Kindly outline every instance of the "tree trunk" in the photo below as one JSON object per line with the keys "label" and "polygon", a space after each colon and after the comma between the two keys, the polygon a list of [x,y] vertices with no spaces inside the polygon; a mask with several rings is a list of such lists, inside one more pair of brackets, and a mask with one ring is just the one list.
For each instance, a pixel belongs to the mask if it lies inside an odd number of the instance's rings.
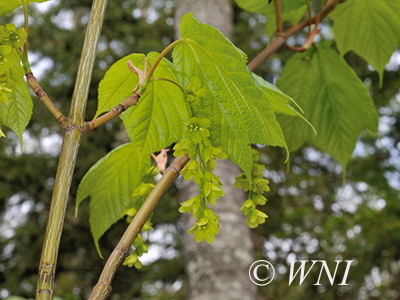
{"label": "tree trunk", "polygon": [[193,11],[197,19],[204,23],[211,25],[219,29],[228,39],[233,40],[233,10],[231,4],[229,0],[175,0],[175,12],[174,16],[175,20],[175,36],[179,38],[179,24],[182,16],[187,13]]}
{"label": "tree trunk", "polygon": [[[228,160],[218,161],[215,173],[221,180],[225,196],[218,200],[213,209],[219,217],[220,229],[214,243],[210,245],[205,242],[196,243],[193,236],[187,232],[194,226],[195,221],[191,215],[184,214],[185,232],[185,249],[186,271],[188,283],[188,300],[208,300],[213,299],[236,300],[255,300],[258,288],[250,281],[248,274],[249,266],[254,262],[252,241],[250,235],[250,230],[245,224],[245,218],[240,209],[247,195],[242,191],[233,187],[235,177],[241,173],[240,169]],[[175,21],[176,36],[179,36],[179,23],[183,14],[192,11],[200,21],[214,26],[222,31],[228,38],[232,39],[233,33],[233,12],[230,2],[225,0],[176,0]],[[198,194],[198,188],[194,181],[184,182],[180,192],[182,202],[189,199]]]}
{"label": "tree trunk", "polygon": [[[240,172],[236,165],[227,160],[218,161],[215,173],[222,182],[225,196],[218,200],[213,209],[220,218],[220,230],[216,237],[215,242],[210,245],[205,242],[196,243],[193,236],[188,233],[189,229],[196,223],[191,215],[184,215],[185,245],[185,265],[188,284],[188,300],[208,300],[213,299],[236,300],[254,300],[257,291],[256,287],[250,280],[248,274],[249,267],[254,260],[253,255],[253,245],[250,236],[250,230],[245,224],[245,218],[240,209],[245,198],[244,192],[233,187],[234,179]],[[181,201],[189,199],[198,194],[198,186],[191,181],[183,184],[181,191]]]}

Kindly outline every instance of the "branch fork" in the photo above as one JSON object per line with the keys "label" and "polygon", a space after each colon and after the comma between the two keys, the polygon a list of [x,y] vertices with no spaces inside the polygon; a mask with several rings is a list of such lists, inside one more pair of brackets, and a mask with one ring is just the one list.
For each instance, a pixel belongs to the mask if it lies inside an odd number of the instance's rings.
{"label": "branch fork", "polygon": [[294,47],[287,45],[286,44],[286,48],[299,52],[302,52],[309,49],[313,43],[313,41],[316,35],[321,32],[321,29],[318,28],[321,16],[322,15],[318,14],[315,19],[315,26],[311,33],[309,34],[307,39],[303,45],[304,46],[298,47]]}
{"label": "branch fork", "polygon": [[139,100],[142,93],[144,93],[147,87],[147,72],[148,60],[146,56],[144,67],[144,71],[140,70],[138,67],[134,66],[130,60],[127,63],[130,70],[135,74],[139,76],[139,82],[133,91],[133,95],[129,97],[124,101],[105,114],[99,117],[92,121],[86,122],[82,125],[78,127],[81,133],[84,134],[111,120],[116,117],[122,115],[120,114],[128,109],[128,108],[137,104]]}
{"label": "branch fork", "polygon": [[[277,34],[277,38],[274,40],[263,50],[247,65],[249,69],[254,72],[260,64],[266,60],[270,55],[276,51],[285,44],[286,39],[290,36],[313,23],[316,23],[316,17],[309,20],[306,20],[292,27],[281,34],[281,35]],[[335,7],[339,3],[343,0],[328,0],[326,4],[319,13],[321,19],[328,15]]]}
{"label": "branch fork", "polygon": [[[78,128],[82,134],[92,130],[101,125],[118,116],[127,109],[132,106],[137,104],[141,94],[145,91],[147,85],[146,82],[148,60],[146,57],[145,62],[144,71],[141,70],[133,65],[131,61],[128,61],[128,68],[134,73],[139,76],[139,83],[133,91],[133,95],[129,97],[124,101],[107,113],[93,121],[86,122],[82,125],[79,126],[73,123],[71,125],[70,119],[63,115],[54,104],[47,94],[40,85],[30,69],[27,70],[26,74],[26,80],[38,98],[52,114],[66,132],[69,132],[78,127]],[[141,89],[140,87],[145,87]]]}

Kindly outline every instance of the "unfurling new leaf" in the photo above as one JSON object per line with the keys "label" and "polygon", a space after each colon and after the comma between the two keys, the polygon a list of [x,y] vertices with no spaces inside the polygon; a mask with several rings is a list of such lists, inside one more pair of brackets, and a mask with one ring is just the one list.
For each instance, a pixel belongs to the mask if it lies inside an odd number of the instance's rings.
{"label": "unfurling new leaf", "polygon": [[[169,146],[173,143],[182,139],[183,133],[186,125],[190,117],[189,108],[186,102],[184,94],[180,88],[172,83],[161,79],[168,79],[176,82],[176,78],[168,64],[167,60],[163,59],[157,67],[154,73],[154,77],[161,80],[151,80],[146,90],[141,97],[137,105],[128,109],[121,116],[128,134],[131,140],[137,148],[140,155],[143,156],[158,151]],[[107,72],[99,87],[99,102],[96,116],[105,111],[109,111],[122,102],[128,97],[132,95],[132,91],[137,85],[140,79],[126,66],[129,60],[138,68],[143,70],[146,56],[142,54],[132,54],[123,58],[114,64]],[[150,68],[159,54],[155,52],[152,52],[147,55],[149,67]]]}

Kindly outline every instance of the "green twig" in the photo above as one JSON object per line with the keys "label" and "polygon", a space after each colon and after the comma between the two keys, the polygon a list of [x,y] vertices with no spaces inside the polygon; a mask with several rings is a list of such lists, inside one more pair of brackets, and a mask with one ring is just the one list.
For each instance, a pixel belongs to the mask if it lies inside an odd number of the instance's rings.
{"label": "green twig", "polygon": [[156,68],[160,62],[176,45],[182,41],[182,39],[181,38],[176,40],[169,45],[161,52],[152,65],[147,75],[146,76],[146,81],[148,82],[153,74]]}
{"label": "green twig", "polygon": [[96,286],[92,290],[89,300],[101,300],[107,298],[110,293],[112,288],[111,284],[117,269],[128,254],[130,248],[140,231],[142,227],[150,216],[156,206],[168,188],[178,176],[183,167],[188,163],[189,159],[188,155],[186,153],[184,156],[176,158],[167,169],[139,210],[125,232],[118,244],[115,248],[107,261]]}
{"label": "green twig", "polygon": [[72,122],[65,130],[55,183],[45,237],[43,245],[38,277],[38,283],[35,295],[35,299],[45,300],[51,300],[53,296],[54,281],[59,245],[64,221],[65,211],[77,155],[82,135],[79,130],[73,130],[77,125],[82,125],[87,102],[87,98],[94,64],[97,46],[101,31],[108,0],[94,0],[92,7],[80,62],[69,116]]}
{"label": "green twig", "polygon": [[70,125],[69,123],[69,119],[62,114],[54,104],[51,100],[47,94],[43,89],[38,82],[36,78],[33,74],[29,68],[26,74],[26,80],[27,82],[30,86],[39,99],[46,107],[52,114],[60,124],[61,125],[63,129],[65,129]]}
{"label": "green twig", "polygon": [[275,12],[276,17],[276,21],[277,35],[279,35],[283,33],[282,16],[282,5],[281,0],[274,0]]}
{"label": "green twig", "polygon": [[[151,81],[150,78],[154,72],[159,63],[162,59],[180,40],[177,40],[169,45],[156,59],[148,73],[149,74],[145,74],[146,77],[142,83],[140,83],[140,86],[134,94],[134,95],[127,98],[126,100],[110,111],[94,120],[87,122],[83,125],[78,127],[82,133],[88,132],[109,121],[118,116],[127,109],[132,106],[136,105],[140,97],[145,91],[149,82],[152,81],[166,81],[172,83],[176,85],[185,93],[185,91],[181,85],[177,82],[171,79],[167,78],[155,78]],[[139,70],[135,72],[138,74]],[[144,70],[146,72],[146,66]]]}
{"label": "green twig", "polygon": [[[287,38],[297,32],[309,25],[311,21],[313,25],[316,21],[315,17],[310,20],[306,20],[292,27],[283,33],[284,34],[279,35],[262,51],[247,65],[250,71],[254,72],[260,64],[266,60],[270,55],[276,51],[285,44]],[[341,0],[329,0],[324,7],[320,12],[320,16],[321,20],[329,14]]]}
{"label": "green twig", "polygon": [[136,93],[133,93],[135,94],[129,97],[124,101],[110,111],[99,117],[94,120],[87,122],[86,121],[84,125],[80,126],[79,125],[79,130],[83,133],[84,133],[88,132],[109,121],[120,115],[123,112],[129,108],[129,107],[134,106],[137,104],[140,97],[140,95]]}
{"label": "green twig", "polygon": [[181,89],[184,94],[185,94],[185,91],[183,87],[177,82],[171,79],[167,78],[159,77],[160,78],[155,78],[152,80],[157,81],[166,81],[171,83],[177,86]]}

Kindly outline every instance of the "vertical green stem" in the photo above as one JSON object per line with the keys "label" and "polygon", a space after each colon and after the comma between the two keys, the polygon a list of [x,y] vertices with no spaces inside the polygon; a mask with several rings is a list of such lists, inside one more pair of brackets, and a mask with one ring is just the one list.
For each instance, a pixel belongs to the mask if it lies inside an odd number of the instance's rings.
{"label": "vertical green stem", "polygon": [[311,25],[312,25],[311,21],[312,15],[311,7],[308,3],[307,8],[309,22],[308,31],[308,35],[310,35],[311,31]]}
{"label": "vertical green stem", "polygon": [[84,116],[86,109],[87,100],[92,76],[94,63],[97,51],[97,47],[103,23],[108,0],[94,0],[89,21],[81,56],[80,63],[75,84],[75,89],[73,95],[72,104],[70,110],[69,116],[72,120],[72,122],[78,125],[83,125],[84,121]]}
{"label": "vertical green stem", "polygon": [[78,151],[82,135],[77,127],[83,123],[89,89],[95,58],[97,46],[101,31],[108,0],[94,0],[79,66],[69,117],[73,124],[66,128],[63,141],[52,199],[43,247],[39,269],[37,291],[36,289],[35,299],[47,299],[51,300],[53,297],[54,279],[59,246],[69,192]]}
{"label": "vertical green stem", "polygon": [[29,69],[28,52],[28,46],[29,28],[29,22],[28,5],[26,4],[23,5],[24,17],[24,28],[27,35],[27,37],[25,42],[23,46],[23,51],[22,60],[24,68],[25,71]]}
{"label": "vertical green stem", "polygon": [[65,132],[63,142],[56,178],[49,215],[39,268],[37,291],[36,289],[35,299],[53,299],[54,278],[60,240],[63,225],[66,207],[73,171],[79,146],[81,139],[81,134],[79,130],[74,130]]}

